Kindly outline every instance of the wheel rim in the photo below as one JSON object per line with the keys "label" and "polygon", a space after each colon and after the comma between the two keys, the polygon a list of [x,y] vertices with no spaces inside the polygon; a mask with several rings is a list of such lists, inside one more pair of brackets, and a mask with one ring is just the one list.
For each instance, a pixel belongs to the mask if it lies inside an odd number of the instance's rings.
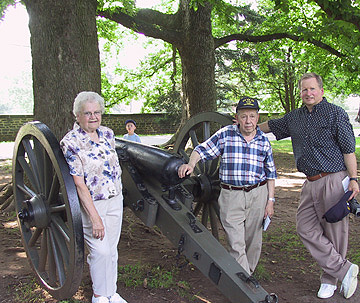
{"label": "wheel rim", "polygon": [[[194,195],[194,203],[193,212],[196,217],[200,215],[202,224],[211,230],[212,234],[218,239],[218,224],[220,215],[219,210],[218,199],[220,191],[219,170],[220,158],[218,158],[204,163],[198,162],[192,175],[183,181],[183,186]],[[188,163],[190,154],[193,148],[210,137],[213,130],[217,130],[224,126],[232,124],[233,122],[231,116],[213,112],[208,112],[196,115],[189,120],[181,130],[174,146],[174,152],[182,156]]]}
{"label": "wheel rim", "polygon": [[15,204],[23,243],[29,261],[38,279],[44,288],[50,292],[55,298],[60,300],[72,297],[79,287],[82,276],[84,256],[84,243],[80,207],[76,189],[67,164],[61,151],[58,141],[47,126],[39,122],[31,122],[23,126],[19,131],[15,141],[13,160],[13,179]]}

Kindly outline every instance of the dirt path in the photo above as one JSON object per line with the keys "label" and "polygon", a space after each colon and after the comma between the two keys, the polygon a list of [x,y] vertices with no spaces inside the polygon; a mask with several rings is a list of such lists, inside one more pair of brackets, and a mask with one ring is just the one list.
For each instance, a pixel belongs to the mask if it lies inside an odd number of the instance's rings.
{"label": "dirt path", "polygon": [[[302,245],[295,231],[295,214],[298,203],[301,186],[304,180],[303,175],[299,174],[291,167],[293,162],[292,157],[275,157],[279,175],[276,188],[276,205],[275,214],[268,230],[264,235],[264,241],[261,259],[258,268],[261,272],[260,285],[270,293],[277,293],[280,303],[286,302],[317,303],[315,302],[334,303],[346,302],[351,303],[360,302],[360,287],[351,299],[345,300],[338,291],[331,299],[325,300],[316,299],[316,295],[319,285],[319,269]],[[21,241],[15,218],[11,218],[0,212],[0,303],[21,302],[57,302],[44,291],[36,287],[28,291],[28,285],[33,285],[34,275],[28,263]],[[177,251],[165,237],[154,229],[147,228],[137,219],[129,209],[125,209],[124,215],[123,230],[119,247],[119,266],[142,264],[156,265],[170,270],[176,262]],[[128,302],[159,303],[165,302],[184,303],[230,303],[216,288],[212,283],[190,264],[179,270],[177,285],[168,289],[152,289],[141,286],[136,288],[126,287],[123,283],[119,283],[119,291]],[[360,244],[358,233],[360,225],[360,219],[352,217],[349,247],[349,255],[359,260]],[[72,302],[91,302],[91,285],[87,267],[85,267],[81,286],[74,298],[78,300]],[[8,172],[4,172],[0,166],[0,185],[10,181],[11,177]],[[17,299],[18,296],[27,291],[38,299]]]}

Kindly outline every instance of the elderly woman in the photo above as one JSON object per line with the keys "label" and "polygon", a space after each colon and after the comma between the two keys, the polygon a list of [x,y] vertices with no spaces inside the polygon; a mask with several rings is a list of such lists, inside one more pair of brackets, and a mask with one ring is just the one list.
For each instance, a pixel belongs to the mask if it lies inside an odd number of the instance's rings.
{"label": "elderly woman", "polygon": [[121,177],[121,170],[115,148],[115,140],[113,131],[107,127],[101,126],[101,116],[104,112],[104,99],[95,92],[80,92],[74,100],[73,112],[76,117],[73,129],[66,134],[60,143],[63,152],[70,169],[70,173],[73,177],[81,204],[83,228],[85,240],[89,251],[87,259],[89,266],[93,290],[92,303],[127,303],[117,292],[117,268],[118,252],[117,248],[120,237],[123,211],[123,203]]}

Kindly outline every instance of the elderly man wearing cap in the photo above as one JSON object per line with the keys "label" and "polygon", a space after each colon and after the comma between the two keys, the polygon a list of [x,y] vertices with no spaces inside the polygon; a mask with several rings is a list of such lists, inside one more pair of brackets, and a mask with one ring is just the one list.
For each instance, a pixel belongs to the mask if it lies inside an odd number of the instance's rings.
{"label": "elderly man wearing cap", "polygon": [[197,162],[214,159],[221,156],[221,162],[219,172],[219,176],[221,183],[221,190],[218,202],[220,207],[220,219],[227,235],[230,246],[230,253],[249,275],[253,273],[260,257],[262,242],[262,222],[268,215],[271,219],[274,212],[274,199],[276,171],[273,159],[272,150],[269,140],[257,126],[259,118],[259,107],[256,98],[244,97],[239,102],[236,109],[236,115],[237,125],[230,125],[220,129],[211,137],[200,145],[196,146],[190,157],[188,164],[184,164],[179,168],[178,173],[181,178],[192,173]]}
{"label": "elderly man wearing cap", "polygon": [[337,287],[337,280],[342,281],[341,288],[344,298],[350,298],[355,292],[357,285],[358,266],[346,259],[346,255],[348,243],[348,234],[349,220],[348,216],[337,222],[333,223],[327,222],[324,214],[336,204],[346,191],[350,190],[349,199],[359,194],[359,187],[357,181],[357,163],[355,153],[355,137],[347,113],[340,107],[330,103],[323,96],[324,92],[322,78],[314,73],[307,73],[302,76],[299,82],[300,95],[305,105],[288,113],[283,118],[267,121],[258,126],[265,132],[273,132],[277,140],[291,137],[296,165],[298,170],[306,175],[307,179],[303,185],[297,215],[297,232],[306,247],[322,269],[321,284],[317,296],[324,299],[332,297]]}
{"label": "elderly man wearing cap", "polygon": [[140,137],[135,133],[136,127],[136,123],[134,120],[130,119],[129,119],[125,121],[125,127],[128,133],[123,136],[124,139],[136,142],[141,142]]}

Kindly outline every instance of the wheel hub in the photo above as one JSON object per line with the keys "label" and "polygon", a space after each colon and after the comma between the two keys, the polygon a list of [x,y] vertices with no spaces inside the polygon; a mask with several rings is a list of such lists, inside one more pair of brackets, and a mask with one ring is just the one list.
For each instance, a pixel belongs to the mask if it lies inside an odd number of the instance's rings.
{"label": "wheel hub", "polygon": [[18,214],[19,218],[23,224],[29,228],[31,227],[44,228],[48,226],[50,222],[49,210],[46,204],[42,195],[36,195],[29,200],[23,201],[23,207]]}
{"label": "wheel hub", "polygon": [[196,200],[200,201],[204,203],[209,203],[213,194],[213,190],[212,185],[210,178],[206,175],[205,174],[201,174],[196,177],[197,183],[198,183],[198,187],[195,194]]}

